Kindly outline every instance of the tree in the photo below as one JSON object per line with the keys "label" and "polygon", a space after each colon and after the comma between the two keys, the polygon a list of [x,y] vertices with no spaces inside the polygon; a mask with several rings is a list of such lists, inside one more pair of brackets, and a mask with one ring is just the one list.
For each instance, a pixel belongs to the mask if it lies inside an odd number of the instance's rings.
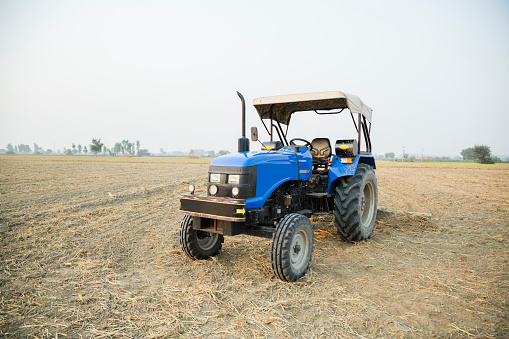
{"label": "tree", "polygon": [[140,156],[140,141],[138,140],[136,141],[137,155]]}
{"label": "tree", "polygon": [[492,158],[491,157],[491,151],[489,146],[483,145],[474,145],[473,152],[473,156],[476,162],[483,164],[493,164],[494,162]]}
{"label": "tree", "polygon": [[127,140],[122,140],[122,153],[126,153],[130,152],[128,150],[129,141]]}
{"label": "tree", "polygon": [[138,153],[138,156],[142,157],[145,156],[150,156],[150,154],[148,150],[149,149],[140,149]]}
{"label": "tree", "polygon": [[218,156],[220,156],[230,154],[230,152],[226,150],[219,150],[218,152]]}
{"label": "tree", "polygon": [[117,154],[122,152],[122,144],[118,142],[116,142],[113,148],[113,152],[116,156]]}
{"label": "tree", "polygon": [[7,150],[6,154],[15,154],[15,152],[14,148],[10,142],[7,146]]}
{"label": "tree", "polygon": [[40,147],[35,143],[34,144],[34,154],[41,154],[42,148]]}
{"label": "tree", "polygon": [[214,157],[215,155],[215,154],[214,150],[212,150],[208,152],[208,157]]}
{"label": "tree", "polygon": [[103,143],[102,144],[100,139],[97,140],[93,138],[92,141],[92,143],[90,145],[90,151],[94,153],[97,157],[97,153],[101,152],[102,148],[104,144]]}
{"label": "tree", "polygon": [[472,147],[468,147],[470,148],[463,149],[460,154],[462,155],[464,161],[465,160],[474,160],[473,152],[473,148]]}
{"label": "tree", "polygon": [[135,143],[133,142],[134,143],[129,143],[129,148],[130,152],[129,153],[133,156],[134,156],[136,152],[135,151]]}
{"label": "tree", "polygon": [[65,152],[65,155],[72,156],[73,154],[71,149],[67,149]]}
{"label": "tree", "polygon": [[32,151],[29,145],[21,144],[17,146],[17,152],[29,153],[33,152]]}
{"label": "tree", "polygon": [[75,154],[77,153],[76,147],[74,143],[72,143],[72,153]]}
{"label": "tree", "polygon": [[392,159],[396,158],[395,157],[395,153],[393,152],[387,152],[389,153],[385,153],[385,158]]}
{"label": "tree", "polygon": [[83,151],[86,155],[88,152],[88,150],[86,146],[84,146]]}
{"label": "tree", "polygon": [[78,153],[81,154],[82,152],[82,145],[79,144],[77,147],[78,149]]}

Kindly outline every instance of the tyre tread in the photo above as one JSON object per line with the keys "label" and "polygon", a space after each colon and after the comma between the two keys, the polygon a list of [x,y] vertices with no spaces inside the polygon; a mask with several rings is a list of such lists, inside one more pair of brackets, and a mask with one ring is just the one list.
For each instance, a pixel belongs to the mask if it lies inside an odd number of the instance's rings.
{"label": "tyre tread", "polygon": [[[360,217],[358,209],[359,199],[364,178],[368,173],[374,171],[371,167],[365,164],[359,164],[354,175],[348,177],[340,178],[336,190],[334,201],[335,209],[334,207],[335,224],[339,235],[344,241],[351,242],[355,242],[364,240],[370,237],[363,237],[362,234],[360,222]],[[375,214],[376,212],[376,205],[375,207]]]}
{"label": "tyre tread", "polygon": [[185,254],[191,258],[200,260],[204,260],[216,255],[222,247],[224,239],[223,235],[219,235],[218,243],[212,254],[207,254],[200,252],[199,248],[194,239],[194,231],[192,225],[192,216],[188,215],[185,215],[181,223],[181,226],[179,232],[179,241],[182,249]]}

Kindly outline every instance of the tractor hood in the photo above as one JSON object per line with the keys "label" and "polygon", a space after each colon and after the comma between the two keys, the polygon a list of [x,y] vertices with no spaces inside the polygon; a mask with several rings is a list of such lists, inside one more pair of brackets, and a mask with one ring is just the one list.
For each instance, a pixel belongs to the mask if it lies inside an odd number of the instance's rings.
{"label": "tractor hood", "polygon": [[218,157],[211,162],[210,166],[245,167],[263,165],[291,164],[291,159],[296,159],[296,154],[302,156],[303,152],[296,153],[292,151],[253,151],[251,152],[244,152],[231,154]]}
{"label": "tractor hood", "polygon": [[275,189],[285,182],[295,180],[308,179],[312,173],[312,156],[309,150],[304,147],[300,147],[298,152],[294,151],[295,147],[287,147],[277,151],[259,151],[235,153],[219,157],[213,160],[210,165],[210,171],[215,172],[221,169],[230,169],[246,167],[256,167],[256,197],[247,199],[246,204],[246,209],[258,208],[262,206]]}

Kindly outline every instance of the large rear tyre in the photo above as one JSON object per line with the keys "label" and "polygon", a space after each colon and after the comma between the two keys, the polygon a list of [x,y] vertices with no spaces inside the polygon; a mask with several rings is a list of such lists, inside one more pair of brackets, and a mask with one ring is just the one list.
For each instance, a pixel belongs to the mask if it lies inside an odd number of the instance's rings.
{"label": "large rear tyre", "polygon": [[373,168],[365,164],[359,164],[355,174],[349,177],[340,178],[336,190],[336,195],[334,201],[334,205],[335,225],[341,238],[346,241],[355,242],[365,240],[371,236],[374,226],[376,217],[378,197],[377,182]]}
{"label": "large rear tyre", "polygon": [[181,226],[179,234],[180,236],[180,244],[182,249],[189,257],[202,260],[216,255],[222,247],[224,240],[223,235],[218,234],[214,234],[193,229],[193,217],[185,214],[183,221],[181,222]]}
{"label": "large rear tyre", "polygon": [[294,282],[305,274],[308,268],[311,260],[313,248],[313,228],[309,219],[303,215],[297,214],[288,214],[282,219],[277,227],[273,240],[271,258],[272,270],[277,277],[284,281]]}

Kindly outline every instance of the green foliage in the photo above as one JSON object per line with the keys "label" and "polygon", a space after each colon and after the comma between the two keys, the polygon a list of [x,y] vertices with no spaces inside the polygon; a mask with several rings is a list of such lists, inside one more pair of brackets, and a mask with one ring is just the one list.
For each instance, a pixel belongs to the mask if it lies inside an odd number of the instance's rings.
{"label": "green foliage", "polygon": [[71,149],[67,149],[65,152],[65,155],[70,156],[74,155],[73,154]]}
{"label": "green foliage", "polygon": [[97,157],[97,153],[101,152],[102,148],[104,144],[101,141],[101,139],[92,139],[92,143],[90,145],[90,151],[94,153]]}
{"label": "green foliage", "polygon": [[84,146],[83,151],[86,155],[88,152],[87,146]]}
{"label": "green foliage", "polygon": [[385,158],[390,159],[394,159],[395,157],[395,153],[393,152],[387,152],[389,153],[385,153]]}
{"label": "green foliage", "polygon": [[7,146],[7,150],[6,154],[15,154],[15,150],[13,146],[11,146],[13,145],[9,143]]}
{"label": "green foliage", "polygon": [[41,147],[39,147],[35,142],[34,145],[34,154],[42,154],[43,150]]}
{"label": "green foliage", "polygon": [[474,160],[473,150],[475,150],[471,147],[465,149],[463,149],[460,154],[462,155],[464,161],[465,160]]}
{"label": "green foliage", "polygon": [[491,157],[491,150],[489,146],[483,145],[474,145],[473,152],[473,156],[476,162],[483,164],[493,164],[494,162],[492,158]]}
{"label": "green foliage", "polygon": [[219,150],[218,152],[218,156],[220,156],[230,154],[230,152],[226,150]]}
{"label": "green foliage", "polygon": [[18,144],[20,145],[17,145],[17,152],[27,153],[31,153],[32,151],[29,145],[22,144]]}
{"label": "green foliage", "polygon": [[148,150],[149,149],[139,149],[138,152],[138,156],[141,157],[146,156],[150,156],[150,154]]}

